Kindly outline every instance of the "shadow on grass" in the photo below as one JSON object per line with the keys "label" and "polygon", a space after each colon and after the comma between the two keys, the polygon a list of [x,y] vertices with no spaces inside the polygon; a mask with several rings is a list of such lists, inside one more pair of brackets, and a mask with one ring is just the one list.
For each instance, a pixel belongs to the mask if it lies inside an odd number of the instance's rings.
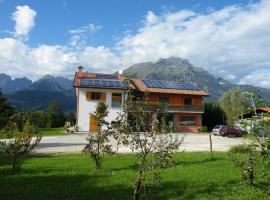
{"label": "shadow on grass", "polygon": [[[20,173],[24,173],[23,165],[30,160],[36,158],[47,158],[55,156],[52,153],[51,155],[47,154],[32,154],[22,155],[17,158],[18,166],[18,170],[17,168],[14,172],[12,169],[12,157],[7,154],[3,153],[0,153],[0,170],[2,175],[12,175]],[[32,170],[31,174],[33,172]]]}
{"label": "shadow on grass", "polygon": [[213,162],[226,160],[226,158],[216,157],[218,158],[212,158],[214,159],[209,158],[197,160],[188,160],[174,161],[174,165],[176,166],[179,165],[183,166],[196,165],[200,164],[211,163]]}
{"label": "shadow on grass", "polygon": [[42,200],[48,199],[52,200],[67,199],[74,200],[78,199],[82,200],[87,199],[87,200],[92,199],[130,199],[131,189],[124,185],[115,185],[111,186],[107,185],[105,187],[102,183],[102,179],[106,179],[105,175],[99,175],[95,174],[95,175],[54,176],[40,176],[26,177],[24,176],[12,177],[12,179],[3,177],[0,181],[0,196],[6,199],[15,200],[20,200],[24,199],[31,200]]}

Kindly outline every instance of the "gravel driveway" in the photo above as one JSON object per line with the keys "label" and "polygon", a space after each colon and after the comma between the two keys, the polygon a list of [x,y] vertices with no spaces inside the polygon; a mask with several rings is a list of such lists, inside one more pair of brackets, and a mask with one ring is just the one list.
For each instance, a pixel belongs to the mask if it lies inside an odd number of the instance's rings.
{"label": "gravel driveway", "polygon": [[[81,134],[75,134],[62,136],[58,136],[44,137],[42,138],[41,142],[35,150],[38,153],[72,153],[81,152],[84,146],[88,142],[84,139],[87,137],[87,134]],[[184,143],[180,147],[179,152],[184,150],[189,152],[200,151],[209,151],[209,134],[192,134],[190,133],[185,135]],[[230,138],[218,136],[212,136],[213,146],[213,151],[227,151],[231,146],[239,144],[246,142],[244,138]],[[129,153],[131,152],[129,148],[122,146],[120,146],[117,151],[120,153]],[[114,147],[116,151],[116,142],[111,138],[110,142]],[[181,137],[185,134],[175,134],[179,137]]]}

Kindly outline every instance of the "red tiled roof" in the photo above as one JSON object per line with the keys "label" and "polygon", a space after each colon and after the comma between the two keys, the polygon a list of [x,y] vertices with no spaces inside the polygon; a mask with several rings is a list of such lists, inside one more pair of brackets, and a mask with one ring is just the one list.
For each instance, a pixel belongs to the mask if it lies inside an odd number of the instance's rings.
{"label": "red tiled roof", "polygon": [[[135,89],[136,89],[141,92],[143,92],[147,91],[151,93],[158,93],[177,94],[198,95],[203,96],[207,96],[209,95],[207,91],[203,90],[183,90],[175,89],[155,88],[147,88],[140,79],[133,79],[133,81],[134,85],[130,86],[132,87]],[[97,73],[83,72],[76,72],[73,84],[74,87],[86,87],[88,86],[83,86],[80,84],[80,80],[85,79],[95,79],[100,80],[96,78],[96,75],[107,75],[109,76],[114,74]],[[106,79],[109,80],[123,81],[125,80],[125,76],[121,75],[117,75],[117,79]],[[120,89],[126,89],[128,88],[119,87],[121,88],[113,87],[107,87],[105,88]],[[97,88],[102,88],[100,87],[94,87]],[[107,80],[105,79],[100,79],[103,80]]]}
{"label": "red tiled roof", "polygon": [[259,107],[256,109],[261,110],[266,112],[270,112],[270,107]]}

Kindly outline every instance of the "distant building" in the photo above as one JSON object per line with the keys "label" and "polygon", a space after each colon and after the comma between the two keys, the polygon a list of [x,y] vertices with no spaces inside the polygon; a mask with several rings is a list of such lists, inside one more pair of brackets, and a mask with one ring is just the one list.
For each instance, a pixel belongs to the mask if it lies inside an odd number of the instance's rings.
{"label": "distant building", "polygon": [[[258,115],[262,115],[266,113],[270,113],[270,107],[257,107],[256,112]],[[252,112],[245,113],[243,114],[243,118],[252,118],[253,115],[254,117],[255,113],[254,111],[250,111]]]}
{"label": "distant building", "polygon": [[[156,80],[146,80],[134,79],[133,87],[135,96],[142,96],[145,91],[148,91],[148,97],[147,101],[149,106],[147,111],[150,111],[151,115],[146,121],[146,125],[151,123],[152,120],[158,118],[159,104],[162,103],[167,103],[168,107],[168,115],[166,121],[173,126],[173,130],[177,132],[196,132],[198,127],[200,127],[202,122],[202,113],[204,112],[203,99],[204,96],[208,96],[207,92],[198,88],[188,83]],[[94,112],[99,101],[103,101],[108,105],[109,113],[106,120],[110,122],[114,121],[118,115],[118,112],[122,111],[123,104],[127,96],[128,84],[124,81],[125,77],[120,75],[84,72],[82,67],[79,67],[77,72],[76,72],[73,85],[76,89],[77,103],[77,124],[79,131],[96,132],[96,123],[94,119],[90,114]]]}

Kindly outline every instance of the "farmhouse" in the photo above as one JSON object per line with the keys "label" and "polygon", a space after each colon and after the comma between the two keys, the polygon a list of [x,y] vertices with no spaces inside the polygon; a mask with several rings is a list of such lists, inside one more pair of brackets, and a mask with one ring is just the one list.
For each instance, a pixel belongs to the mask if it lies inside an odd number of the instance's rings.
{"label": "farmhouse", "polygon": [[133,88],[134,96],[141,96],[146,90],[148,93],[147,101],[148,105],[148,110],[152,115],[146,120],[146,124],[150,124],[152,120],[158,118],[159,116],[158,110],[160,103],[166,103],[168,106],[168,115],[166,121],[167,123],[172,125],[172,129],[177,132],[196,132],[201,125],[202,121],[202,114],[204,111],[203,100],[205,96],[209,96],[207,92],[189,83],[168,81],[154,80],[148,80],[134,79],[132,85],[130,86],[124,81],[125,77],[122,75],[95,73],[85,72],[81,66],[80,66],[75,74],[73,86],[76,88],[77,104],[77,125],[79,131],[84,131],[95,132],[97,127],[95,120],[90,114],[95,112],[96,106],[99,101],[103,101],[107,104],[109,111],[107,121],[111,122],[115,120],[118,114],[122,110],[129,86]]}

